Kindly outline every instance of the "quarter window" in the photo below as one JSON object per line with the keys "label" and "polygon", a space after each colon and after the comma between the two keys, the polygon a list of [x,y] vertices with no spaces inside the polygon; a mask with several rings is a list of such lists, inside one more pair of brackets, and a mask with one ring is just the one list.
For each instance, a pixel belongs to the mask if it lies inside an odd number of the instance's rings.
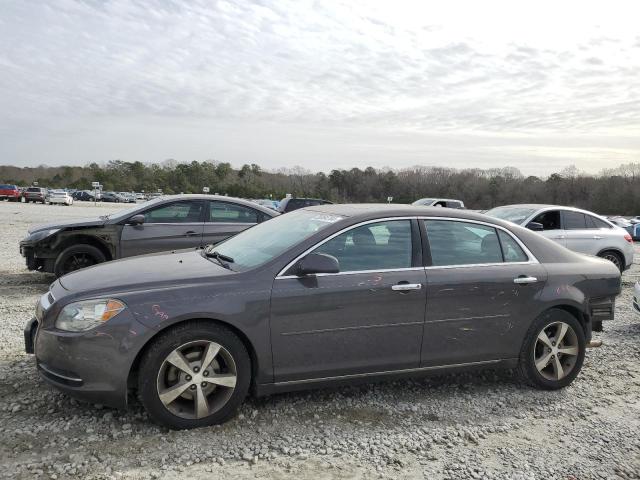
{"label": "quarter window", "polygon": [[412,249],[411,224],[409,220],[395,220],[364,225],[350,230],[341,234],[318,247],[314,252],[332,255],[338,259],[341,272],[350,271],[375,270],[409,268],[412,266]]}
{"label": "quarter window", "polygon": [[251,208],[239,205],[223,202],[210,202],[209,218],[208,222],[221,223],[258,223],[259,216],[259,212]]}
{"label": "quarter window", "polygon": [[443,220],[424,220],[432,258],[432,265],[437,266],[465,265],[474,264],[499,263],[503,261],[500,243],[495,228],[473,223]]}
{"label": "quarter window", "polygon": [[564,227],[565,230],[582,230],[586,228],[585,217],[584,213],[569,211],[563,211]]}
{"label": "quarter window", "polygon": [[195,201],[181,201],[158,207],[144,213],[145,219],[145,223],[197,223],[202,222],[202,214],[203,202]]}
{"label": "quarter window", "polygon": [[609,224],[598,218],[594,217],[590,215],[585,215],[586,221],[586,228],[590,229],[611,228]]}
{"label": "quarter window", "polygon": [[505,262],[524,262],[528,261],[528,257],[518,243],[514,239],[512,236],[501,230],[498,230],[498,234],[500,241]]}

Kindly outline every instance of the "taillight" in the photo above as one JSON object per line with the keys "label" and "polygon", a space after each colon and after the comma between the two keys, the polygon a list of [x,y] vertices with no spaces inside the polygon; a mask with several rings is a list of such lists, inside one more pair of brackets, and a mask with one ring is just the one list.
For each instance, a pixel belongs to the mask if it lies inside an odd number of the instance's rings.
{"label": "taillight", "polygon": [[624,239],[630,243],[633,243],[633,240],[630,234],[625,234],[624,238],[626,238]]}

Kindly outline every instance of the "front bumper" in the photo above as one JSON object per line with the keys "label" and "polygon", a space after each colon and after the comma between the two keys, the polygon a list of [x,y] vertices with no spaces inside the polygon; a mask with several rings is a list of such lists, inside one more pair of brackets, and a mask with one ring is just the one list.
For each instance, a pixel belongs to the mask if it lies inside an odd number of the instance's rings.
{"label": "front bumper", "polygon": [[35,353],[37,369],[42,378],[57,389],[71,396],[88,402],[97,403],[117,408],[123,408],[127,406],[128,379],[131,368],[137,354],[153,332],[135,320],[129,312],[125,310],[112,320],[97,328],[84,332],[65,332],[52,327],[45,327],[35,317],[27,323],[24,330],[25,346],[26,353]]}

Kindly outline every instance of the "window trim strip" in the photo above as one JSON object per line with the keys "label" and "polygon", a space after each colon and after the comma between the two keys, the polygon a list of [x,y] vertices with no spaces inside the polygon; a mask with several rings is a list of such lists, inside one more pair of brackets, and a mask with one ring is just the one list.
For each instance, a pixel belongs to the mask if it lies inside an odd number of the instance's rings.
{"label": "window trim strip", "polygon": [[[438,266],[430,265],[426,265],[415,267],[388,269],[366,270],[316,274],[317,277],[362,274],[399,272],[404,271],[414,271],[436,269],[448,269],[461,268],[484,267],[539,264],[540,262],[519,238],[507,229],[499,225],[474,219],[466,219],[451,217],[411,216],[402,216],[400,217],[386,217],[360,222],[346,227],[318,242],[297,256],[283,268],[279,271],[274,280],[302,278],[296,275],[284,275],[296,262],[320,246],[347,231],[369,224],[397,220],[441,220],[456,221],[466,223],[473,223],[487,226],[501,230],[512,237],[523,250],[528,257],[528,261],[524,262],[508,262],[450,265]],[[425,260],[423,257],[423,264]]]}

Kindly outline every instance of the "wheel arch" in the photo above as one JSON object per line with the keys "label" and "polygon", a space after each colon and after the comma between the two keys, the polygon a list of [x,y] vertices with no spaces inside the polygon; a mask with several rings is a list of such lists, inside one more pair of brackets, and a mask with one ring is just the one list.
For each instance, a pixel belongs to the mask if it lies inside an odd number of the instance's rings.
{"label": "wheel arch", "polygon": [[60,240],[55,249],[57,253],[57,256],[69,247],[81,244],[87,244],[98,248],[105,256],[108,261],[115,259],[113,253],[105,241],[94,235],[83,233],[71,233]]}
{"label": "wheel arch", "polygon": [[585,336],[587,342],[591,341],[592,333],[592,324],[590,316],[582,309],[577,306],[573,304],[567,303],[559,303],[548,308],[541,312],[541,315],[553,309],[562,310],[572,315],[579,322],[583,329]]}
{"label": "wheel arch", "polygon": [[610,247],[612,246],[601,249],[597,254],[597,256],[600,256],[606,252],[612,252],[617,254],[621,257],[623,261],[627,261],[625,255],[623,251],[617,247]]}
{"label": "wheel arch", "polygon": [[214,324],[226,328],[237,335],[247,350],[251,361],[251,389],[255,386],[259,364],[257,355],[254,347],[252,343],[244,332],[236,326],[230,323],[216,319],[197,316],[192,318],[183,319],[168,325],[163,328],[158,330],[149,338],[137,353],[129,369],[127,377],[127,388],[135,388],[137,385],[137,376],[141,361],[144,355],[155,340],[162,334],[178,326],[192,322],[204,322]]}

